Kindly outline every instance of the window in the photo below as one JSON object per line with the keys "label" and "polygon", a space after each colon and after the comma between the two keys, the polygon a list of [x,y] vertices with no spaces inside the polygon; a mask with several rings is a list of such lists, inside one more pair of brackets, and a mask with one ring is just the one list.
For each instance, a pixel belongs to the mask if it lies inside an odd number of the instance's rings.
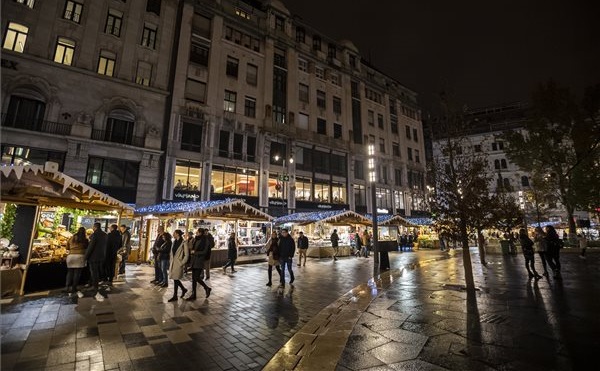
{"label": "window", "polygon": [[[187,160],[181,160],[177,159],[176,161],[174,181],[174,190],[177,191],[183,191],[181,190],[199,192],[202,176],[201,178],[202,170],[202,164],[198,162],[194,162]],[[176,194],[173,195],[177,198]]]}
{"label": "window", "polygon": [[298,67],[300,71],[307,72],[308,70],[308,62],[304,59],[299,58],[298,61]]}
{"label": "window", "polygon": [[254,86],[258,85],[257,84],[258,76],[257,78],[258,71],[258,67],[255,65],[249,63],[247,64],[246,75],[246,80],[247,84]]}
{"label": "window", "polygon": [[[243,33],[228,26],[225,26],[225,39],[233,42],[237,44],[242,45],[247,48],[256,52],[260,52],[260,39],[253,37],[248,34]],[[206,36],[207,38],[210,36]]]}
{"label": "window", "polygon": [[135,203],[137,190],[137,185],[139,169],[139,162],[134,162],[117,159],[96,157],[90,156],[88,162],[86,177],[86,183],[94,186],[99,189],[124,202],[131,203]]}
{"label": "window", "polygon": [[106,22],[105,29],[105,33],[113,35],[119,37],[121,29],[123,13],[112,9],[109,9]]}
{"label": "window", "polygon": [[417,129],[415,128],[413,128],[413,140],[416,142],[418,142],[418,138]]}
{"label": "window", "polygon": [[227,131],[221,130],[220,132],[219,139],[218,156],[223,157],[228,157],[229,155],[229,151],[230,133]]}
{"label": "window", "polygon": [[69,20],[70,20],[76,23],[80,23],[82,10],[83,5],[79,3],[72,1],[67,1],[65,7],[63,18]]}
{"label": "window", "polygon": [[244,114],[246,117],[255,118],[256,116],[256,99],[251,97],[246,96],[245,99]]}
{"label": "window", "polygon": [[35,0],[15,0],[15,2],[22,4],[31,9],[33,9],[35,4]]}
{"label": "window", "polygon": [[415,148],[415,161],[416,163],[420,163],[420,155],[419,150],[416,150]]}
{"label": "window", "polygon": [[328,46],[328,57],[332,59],[335,59],[337,55],[336,45],[331,43],[329,43]]}
{"label": "window", "polygon": [[316,66],[315,69],[315,74],[318,79],[324,80],[325,78],[325,73],[323,68],[318,66]]}
{"label": "window", "polygon": [[326,109],[326,94],[324,91],[318,90],[317,91],[317,106],[322,109]]}
{"label": "window", "polygon": [[233,158],[237,160],[242,160],[243,158],[243,146],[244,138],[243,134],[235,133],[234,132],[233,143]]}
{"label": "window", "polygon": [[238,59],[233,58],[228,56],[227,58],[226,67],[226,75],[228,76],[237,78],[238,76],[238,67],[239,63]]}
{"label": "window", "polygon": [[71,65],[75,48],[75,42],[71,40],[59,36],[56,48],[54,60],[55,62],[67,65]]}
{"label": "window", "polygon": [[495,161],[494,159],[494,168],[496,169],[500,169],[500,160],[496,159]]}
{"label": "window", "polygon": [[333,109],[334,113],[341,114],[342,110],[341,105],[341,99],[338,97],[333,96]]}
{"label": "window", "polygon": [[301,113],[299,113],[298,116],[298,120],[297,127],[304,130],[308,130],[309,128],[309,116],[305,114]]}
{"label": "window", "polygon": [[241,9],[237,8],[235,10],[235,14],[240,17],[245,19],[250,20],[251,18],[250,14],[249,14],[245,11]]}
{"label": "window", "polygon": [[406,137],[407,139],[411,139],[411,130],[410,126],[406,125],[405,128],[406,133]]}
{"label": "window", "polygon": [[317,132],[318,134],[327,135],[327,128],[326,121],[325,119],[317,118]]}
{"label": "window", "polygon": [[107,51],[101,51],[99,59],[98,68],[97,70],[98,74],[109,76],[114,76],[114,70],[116,57],[115,54]]}
{"label": "window", "polygon": [[502,150],[504,149],[504,145],[503,142],[493,142],[492,145],[492,149],[493,151]]}
{"label": "window", "polygon": [[398,211],[398,209],[404,209],[404,196],[402,191],[394,191],[394,200],[396,211],[397,213]]}
{"label": "window", "polygon": [[320,51],[321,51],[321,40],[320,36],[314,35],[312,39],[313,45],[313,50]]}
{"label": "window", "polygon": [[236,93],[231,91],[225,90],[224,105],[224,111],[231,112],[235,112],[236,110],[236,99],[237,95]]}
{"label": "window", "polygon": [[336,203],[342,203],[342,204],[346,202],[346,186],[340,183],[332,182],[331,191],[332,189],[332,198],[331,202]]}
{"label": "window", "polygon": [[285,20],[283,17],[279,16],[275,16],[275,22],[274,26],[275,30],[284,31],[285,29]]}
{"label": "window", "polygon": [[192,41],[190,53],[190,62],[204,66],[208,66],[209,52],[209,48],[197,41],[196,41],[192,37]]}
{"label": "window", "polygon": [[275,48],[274,53],[274,65],[282,68],[283,69],[287,69],[286,52],[284,49],[279,48]]}
{"label": "window", "polygon": [[385,139],[380,137],[379,142],[380,153],[385,154],[386,152],[385,143]]}
{"label": "window", "polygon": [[380,104],[383,104],[383,99],[381,93],[379,93],[371,89],[365,87],[365,97],[370,100]]}
{"label": "window", "polygon": [[210,18],[198,13],[194,13],[192,21],[192,36],[205,38],[210,40],[211,34],[211,24],[212,20]]}
{"label": "window", "polygon": [[495,151],[497,150],[497,144],[498,143],[494,142],[492,144],[492,150]]}
{"label": "window", "polygon": [[143,61],[139,61],[138,63],[135,82],[141,85],[148,86],[150,85],[152,70],[152,65],[149,63]]}
{"label": "window", "polygon": [[399,143],[395,142],[392,143],[393,156],[397,157],[401,157],[400,147]]}
{"label": "window", "polygon": [[270,164],[273,165],[280,165],[280,167],[282,163],[282,159],[286,157],[287,149],[286,144],[277,142],[271,142],[270,151]]}
{"label": "window", "polygon": [[6,49],[21,53],[23,53],[27,37],[28,31],[28,27],[22,25],[14,22],[9,22],[3,45],[3,48]]}
{"label": "window", "polygon": [[296,42],[301,43],[305,43],[305,39],[306,35],[305,29],[301,27],[297,27],[296,30]]}
{"label": "window", "polygon": [[363,161],[357,160],[355,160],[354,163],[354,178],[364,180],[364,165]]}
{"label": "window", "polygon": [[256,144],[256,138],[254,137],[247,137],[246,140],[246,151],[247,161],[250,162],[255,162]]}
{"label": "window", "polygon": [[393,134],[398,134],[398,124],[397,117],[395,116],[390,116],[390,124],[391,130]]}
{"label": "window", "polygon": [[196,102],[205,103],[206,99],[206,85],[205,83],[190,79],[187,79],[186,84],[185,94],[185,98]]}
{"label": "window", "polygon": [[384,119],[382,114],[378,114],[378,126],[380,129],[384,129]]}
{"label": "window", "polygon": [[156,26],[145,24],[143,30],[141,45],[153,49],[155,49],[156,45],[156,40],[157,30]]}
{"label": "window", "polygon": [[351,94],[352,98],[359,99],[361,98],[360,94],[359,83],[355,81],[351,81]]}
{"label": "window", "polygon": [[181,149],[184,150],[200,153],[202,152],[202,125],[194,123],[184,121],[182,124],[181,145]]}
{"label": "window", "polygon": [[402,170],[400,169],[395,169],[394,174],[395,172],[394,182],[395,180],[395,186],[402,186]]}
{"label": "window", "polygon": [[413,159],[413,153],[412,148],[408,147],[407,148],[407,154],[408,160],[412,161]]}
{"label": "window", "polygon": [[368,117],[368,125],[370,126],[374,126],[374,111],[370,110],[368,110],[367,119]]}
{"label": "window", "polygon": [[43,165],[48,161],[56,162],[59,166],[59,170],[63,171],[66,152],[51,151],[49,150],[9,145],[2,144],[1,152],[2,152],[2,164],[19,165],[27,165],[32,164],[39,165]]}
{"label": "window", "polygon": [[334,123],[333,125],[334,133],[334,138],[338,139],[342,138],[342,125],[338,123]]}
{"label": "window", "polygon": [[381,178],[384,184],[388,184],[388,170],[387,166],[383,166],[382,164],[381,169]]}
{"label": "window", "polygon": [[295,184],[296,188],[295,193],[295,198],[298,200],[308,200],[308,201],[312,200],[312,187],[310,178],[306,178],[296,177],[296,181]]}
{"label": "window", "polygon": [[503,169],[507,169],[507,161],[505,159],[501,159],[501,168]]}
{"label": "window", "polygon": [[524,187],[529,187],[530,183],[529,185],[529,180],[527,176],[522,176],[521,179],[521,185]]}
{"label": "window", "polygon": [[330,73],[331,81],[332,83],[337,86],[341,86],[341,82],[340,77],[338,74],[332,73],[331,75]]}
{"label": "window", "polygon": [[160,15],[161,4],[161,0],[147,0],[146,9],[147,12],[149,12],[153,13],[157,15]]}
{"label": "window", "polygon": [[256,170],[241,168],[237,168],[218,166],[213,166],[211,174],[211,193],[224,194],[233,194],[251,196],[258,196],[258,175]]}
{"label": "window", "polygon": [[391,115],[397,115],[397,110],[396,103],[395,99],[394,99],[390,97],[389,100],[389,110]]}
{"label": "window", "polygon": [[302,102],[308,103],[309,101],[309,86],[301,83],[299,85],[299,100]]}
{"label": "window", "polygon": [[352,55],[349,55],[349,63],[352,68],[357,68],[357,60],[356,56]]}
{"label": "window", "polygon": [[36,99],[31,99],[15,95],[11,95],[8,108],[8,111],[2,123],[2,126],[11,127],[34,131],[42,131],[45,113],[45,104],[43,101]]}
{"label": "window", "polygon": [[121,110],[114,110],[109,117],[106,124],[106,130],[102,133],[97,132],[92,134],[94,139],[117,143],[128,144],[133,144],[133,139],[135,120],[134,116],[129,112]]}
{"label": "window", "polygon": [[482,149],[481,145],[474,145],[474,152],[482,152]]}
{"label": "window", "polygon": [[499,150],[503,150],[504,149],[504,145],[503,142],[498,142],[498,148]]}
{"label": "window", "polygon": [[354,184],[353,187],[355,206],[357,207],[362,206],[360,207],[366,208],[366,187],[363,185],[358,185]]}
{"label": "window", "polygon": [[503,185],[506,190],[509,190],[511,187],[510,179],[508,178],[503,178]]}

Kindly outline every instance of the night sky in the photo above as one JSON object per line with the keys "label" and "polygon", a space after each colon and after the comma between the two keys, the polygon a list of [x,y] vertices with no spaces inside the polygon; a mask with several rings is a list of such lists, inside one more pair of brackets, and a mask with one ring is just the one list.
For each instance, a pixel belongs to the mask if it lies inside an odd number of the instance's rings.
{"label": "night sky", "polygon": [[424,111],[436,111],[439,106],[439,91],[448,91],[457,103],[473,108],[497,105],[517,101],[528,101],[533,86],[551,78],[580,95],[585,87],[600,82],[600,7],[592,0],[457,0],[282,0],[288,9],[307,23],[335,40],[348,39],[354,42],[363,56],[379,69],[419,94],[419,102]]}

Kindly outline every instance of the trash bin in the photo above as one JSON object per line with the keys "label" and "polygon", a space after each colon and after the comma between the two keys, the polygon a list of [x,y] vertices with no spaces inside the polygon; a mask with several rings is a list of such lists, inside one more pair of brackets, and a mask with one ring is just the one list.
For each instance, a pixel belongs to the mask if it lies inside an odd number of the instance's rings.
{"label": "trash bin", "polygon": [[380,254],[380,270],[382,271],[391,269],[390,268],[390,264],[388,251],[381,251]]}
{"label": "trash bin", "polygon": [[501,240],[500,243],[503,256],[504,255],[509,255],[510,253],[510,248],[509,241],[507,240]]}

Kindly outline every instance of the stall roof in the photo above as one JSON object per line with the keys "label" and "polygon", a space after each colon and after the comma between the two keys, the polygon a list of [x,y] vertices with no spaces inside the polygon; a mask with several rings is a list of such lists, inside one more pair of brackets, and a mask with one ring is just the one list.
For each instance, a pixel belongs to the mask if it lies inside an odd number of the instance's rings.
{"label": "stall roof", "polygon": [[349,210],[330,210],[332,211],[312,212],[304,212],[296,213],[280,217],[275,219],[273,223],[277,224],[294,223],[301,224],[309,224],[319,222],[323,222],[333,224],[355,224],[370,225],[371,221],[364,216]]}
{"label": "stall roof", "polygon": [[420,217],[406,217],[406,220],[415,225],[427,226],[433,224],[433,220],[432,218]]}
{"label": "stall roof", "polygon": [[[403,217],[399,215],[386,214],[382,214],[377,216],[378,224],[381,225],[398,225],[409,226],[413,226],[415,225]],[[370,214],[365,214],[365,217],[371,220],[372,220],[372,215]]]}
{"label": "stall roof", "polygon": [[224,200],[190,202],[172,202],[137,208],[134,213],[137,215],[148,215],[175,216],[197,218],[206,218],[204,217],[217,218],[252,220],[271,221],[272,217],[239,199],[226,199]]}
{"label": "stall roof", "polygon": [[1,201],[19,203],[53,206],[60,206],[83,209],[107,211],[116,210],[133,213],[133,207],[116,199],[57,170],[52,169],[51,163],[47,163],[46,166],[38,165],[0,165],[0,171],[2,175],[1,186]]}

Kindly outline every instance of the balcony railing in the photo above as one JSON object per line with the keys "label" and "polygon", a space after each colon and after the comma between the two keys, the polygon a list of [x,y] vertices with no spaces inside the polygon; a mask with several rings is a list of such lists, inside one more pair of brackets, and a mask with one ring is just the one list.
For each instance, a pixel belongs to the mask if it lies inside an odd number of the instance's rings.
{"label": "balcony railing", "polygon": [[62,123],[44,120],[40,120],[30,117],[11,114],[4,113],[2,116],[2,126],[32,131],[61,135],[70,135],[71,131],[71,124],[66,123]]}
{"label": "balcony railing", "polygon": [[125,144],[134,146],[139,147],[145,147],[145,138],[136,136],[121,136],[108,132],[105,130],[97,130],[92,130],[92,135],[91,139],[101,141],[117,143]]}

